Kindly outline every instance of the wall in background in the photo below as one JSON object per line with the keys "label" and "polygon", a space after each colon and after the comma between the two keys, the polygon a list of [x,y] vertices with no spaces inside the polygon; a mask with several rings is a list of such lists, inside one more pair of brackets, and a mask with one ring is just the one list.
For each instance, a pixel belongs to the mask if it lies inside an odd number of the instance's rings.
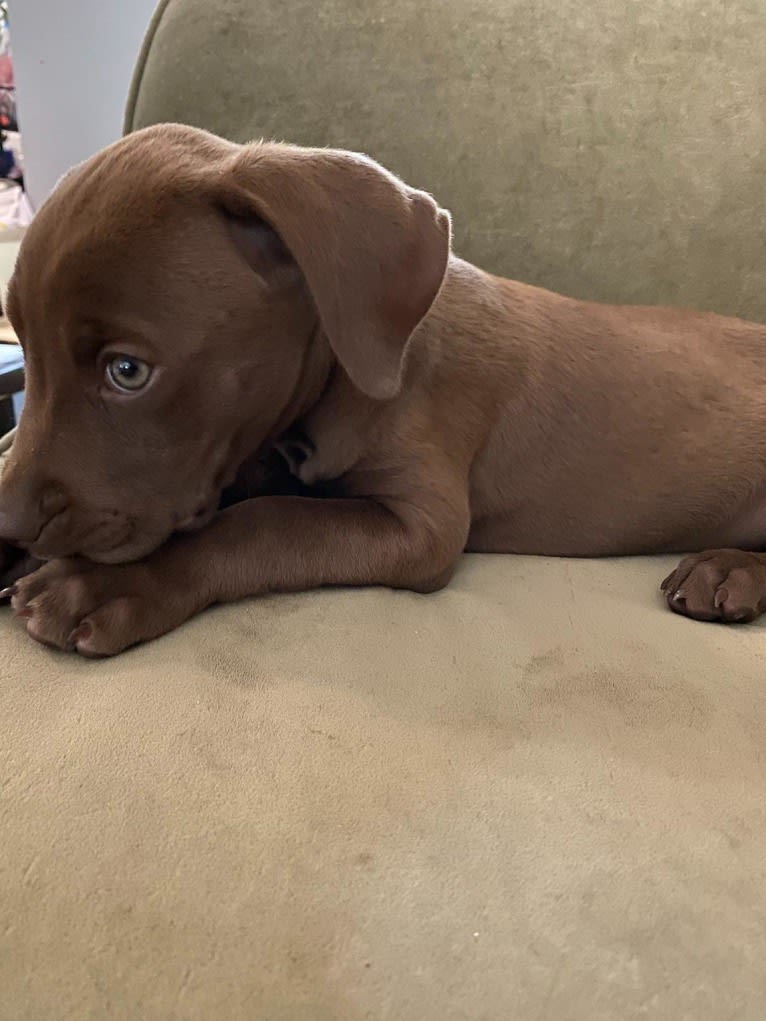
{"label": "wall in background", "polygon": [[35,207],[44,199],[64,172],[120,136],[123,112],[135,60],[157,0],[77,0],[76,4],[53,0],[10,0],[9,14],[20,123],[24,153],[26,186]]}

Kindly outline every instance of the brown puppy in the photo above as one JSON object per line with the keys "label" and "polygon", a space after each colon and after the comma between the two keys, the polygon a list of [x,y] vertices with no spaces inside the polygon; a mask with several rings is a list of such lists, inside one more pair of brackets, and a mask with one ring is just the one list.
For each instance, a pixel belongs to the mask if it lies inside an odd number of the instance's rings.
{"label": "brown puppy", "polygon": [[[274,144],[238,146],[192,128],[165,124],[130,135],[67,175],[25,236],[7,305],[27,355],[27,405],[0,488],[0,564],[8,583],[34,565],[18,563],[16,550],[49,563],[15,582],[8,593],[34,639],[87,654],[111,654],[167,631],[212,603],[260,593],[332,585],[389,585],[426,592],[445,585],[463,549],[580,556],[763,546],[766,535],[766,327],[688,311],[587,304],[487,274],[450,254],[450,219],[427,194],[413,190],[364,156]],[[686,559],[665,585],[670,608],[703,619],[753,619],[766,605],[766,556],[720,549]]]}

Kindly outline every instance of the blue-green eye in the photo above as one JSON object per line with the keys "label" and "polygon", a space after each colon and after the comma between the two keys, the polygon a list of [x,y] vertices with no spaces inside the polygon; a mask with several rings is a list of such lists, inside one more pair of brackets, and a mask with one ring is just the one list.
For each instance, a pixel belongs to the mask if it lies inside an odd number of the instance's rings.
{"label": "blue-green eye", "polygon": [[107,364],[106,373],[108,381],[113,387],[122,392],[137,392],[146,386],[152,374],[152,368],[146,362],[132,356],[121,355],[114,358]]}

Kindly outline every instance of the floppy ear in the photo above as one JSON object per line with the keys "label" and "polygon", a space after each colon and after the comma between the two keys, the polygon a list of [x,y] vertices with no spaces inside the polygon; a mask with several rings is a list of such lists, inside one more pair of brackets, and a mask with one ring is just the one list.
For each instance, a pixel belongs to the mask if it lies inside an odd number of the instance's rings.
{"label": "floppy ear", "polygon": [[[427,193],[410,188],[368,157],[344,151],[301,148],[273,143],[260,143],[240,149],[218,179],[218,199],[237,224],[238,244],[249,253],[255,267],[283,244],[301,271],[315,303],[324,330],[338,360],[356,387],[370,396],[380,399],[393,397],[400,390],[404,358],[409,339],[433,303],[444,278],[450,251],[450,219]],[[276,241],[269,236],[269,227],[278,235]],[[284,258],[278,259],[284,273]]]}

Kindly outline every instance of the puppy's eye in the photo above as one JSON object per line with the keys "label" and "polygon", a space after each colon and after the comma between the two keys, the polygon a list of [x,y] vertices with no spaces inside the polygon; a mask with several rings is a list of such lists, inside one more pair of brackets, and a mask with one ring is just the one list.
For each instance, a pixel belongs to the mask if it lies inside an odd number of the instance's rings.
{"label": "puppy's eye", "polygon": [[132,356],[121,355],[114,358],[107,364],[106,371],[107,381],[116,389],[123,392],[133,392],[138,391],[145,387],[151,378],[152,368],[146,362]]}

